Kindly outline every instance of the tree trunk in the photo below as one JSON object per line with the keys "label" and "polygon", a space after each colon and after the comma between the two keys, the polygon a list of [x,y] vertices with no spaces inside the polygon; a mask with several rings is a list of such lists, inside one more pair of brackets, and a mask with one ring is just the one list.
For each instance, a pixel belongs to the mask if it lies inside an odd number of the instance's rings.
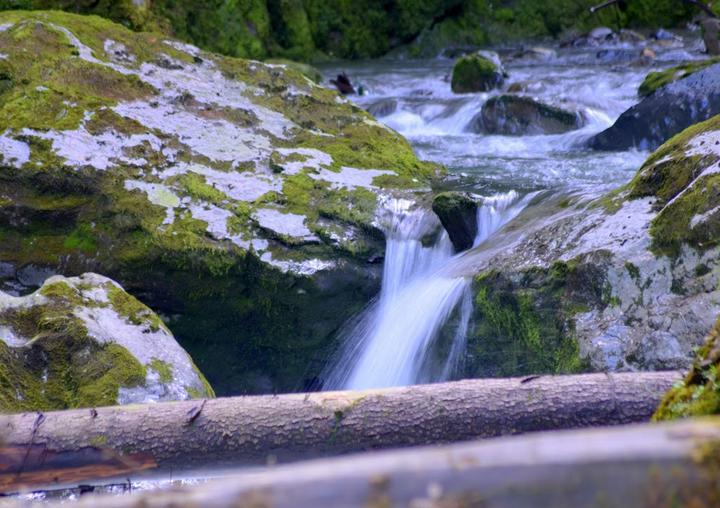
{"label": "tree trunk", "polygon": [[476,380],[379,390],[246,397],[76,410],[41,414],[35,413],[0,416],[0,439],[5,440],[0,452],[0,493],[20,488],[114,477],[125,477],[133,471],[148,470],[156,474],[171,471],[265,464],[382,448],[441,443],[542,430],[618,424],[648,420],[662,396],[681,375],[676,372],[661,372]]}
{"label": "tree trunk", "polygon": [[[206,484],[125,495],[104,496],[88,495],[72,506],[79,508],[185,508],[382,508],[399,507],[422,508],[572,508],[685,507],[708,508],[720,506],[720,418],[669,424],[649,424],[615,428],[540,433],[439,447],[414,448],[306,462],[226,477]],[[38,505],[51,508],[61,504]]]}

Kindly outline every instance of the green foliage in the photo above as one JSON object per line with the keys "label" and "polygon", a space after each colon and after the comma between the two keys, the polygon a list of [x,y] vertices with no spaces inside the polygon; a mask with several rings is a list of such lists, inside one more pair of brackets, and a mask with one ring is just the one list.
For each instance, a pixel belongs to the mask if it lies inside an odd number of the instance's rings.
{"label": "green foliage", "polygon": [[327,57],[366,58],[381,56],[395,48],[415,41],[410,51],[414,56],[435,56],[445,47],[473,46],[546,36],[558,36],[568,29],[586,29],[598,25],[644,27],[675,26],[689,19],[693,11],[689,6],[676,0],[632,0],[624,13],[612,7],[592,16],[588,10],[597,0],[501,0],[495,3],[488,0],[281,0],[156,0],[140,5],[131,0],[0,0],[0,9],[61,9],[79,13],[101,15],[137,30],[169,32],[201,47],[228,55],[258,59],[281,57],[305,61]]}

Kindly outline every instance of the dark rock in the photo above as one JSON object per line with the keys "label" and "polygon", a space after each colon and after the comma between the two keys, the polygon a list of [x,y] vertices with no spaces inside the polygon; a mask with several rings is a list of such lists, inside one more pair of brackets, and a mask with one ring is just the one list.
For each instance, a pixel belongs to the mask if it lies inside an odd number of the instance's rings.
{"label": "dark rock", "polygon": [[371,104],[367,107],[367,111],[376,117],[384,117],[389,115],[393,113],[397,110],[398,106],[398,101],[394,99],[384,99],[379,101],[378,101]]}
{"label": "dark rock", "polygon": [[337,75],[337,78],[333,80],[330,80],[330,83],[334,85],[341,94],[346,95],[355,94],[356,92],[348,76],[344,73]]}
{"label": "dark rock", "polygon": [[589,146],[597,150],[626,150],[632,148],[647,150],[655,149],[667,140],[691,125],[705,120],[720,113],[720,64],[715,64],[678,81],[672,82],[659,89],[622,114],[614,125],[590,139]]}
{"label": "dark rock", "polygon": [[703,39],[708,54],[713,55],[720,55],[720,19],[716,18],[706,18],[701,23]]}
{"label": "dark rock", "polygon": [[437,195],[433,200],[432,209],[440,220],[443,226],[448,233],[454,246],[457,251],[462,251],[471,248],[477,235],[478,226],[477,221],[477,211],[478,205],[469,195],[457,192],[446,192]]}
{"label": "dark rock", "polygon": [[486,92],[498,87],[503,84],[506,74],[497,53],[483,51],[462,57],[456,62],[453,68],[451,83],[452,92],[459,93]]}
{"label": "dark rock", "polygon": [[488,100],[483,107],[481,113],[473,120],[471,129],[476,132],[480,132],[488,134],[513,135],[557,134],[580,128],[583,123],[581,116],[577,113],[542,103],[528,97],[509,95],[502,95]]}

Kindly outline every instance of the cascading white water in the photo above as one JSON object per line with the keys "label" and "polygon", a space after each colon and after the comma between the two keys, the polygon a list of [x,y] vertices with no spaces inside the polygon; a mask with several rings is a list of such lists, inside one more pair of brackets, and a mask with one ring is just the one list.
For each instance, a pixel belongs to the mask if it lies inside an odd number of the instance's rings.
{"label": "cascading white water", "polygon": [[[440,229],[439,222],[433,213],[422,209],[413,209],[411,201],[393,200],[388,205],[390,220],[386,229],[387,243],[382,288],[379,297],[364,311],[348,325],[342,334],[343,346],[337,358],[325,372],[324,389],[357,389],[405,385],[449,379],[461,363],[472,309],[468,278],[448,276],[455,257],[447,234],[443,229],[432,246],[424,246],[422,240]],[[522,210],[526,201],[518,202],[518,193],[510,192],[485,199],[478,210],[478,234],[474,243],[478,245]],[[432,351],[442,328],[454,312],[458,312],[458,324],[447,353],[441,360],[441,368],[432,365]]]}

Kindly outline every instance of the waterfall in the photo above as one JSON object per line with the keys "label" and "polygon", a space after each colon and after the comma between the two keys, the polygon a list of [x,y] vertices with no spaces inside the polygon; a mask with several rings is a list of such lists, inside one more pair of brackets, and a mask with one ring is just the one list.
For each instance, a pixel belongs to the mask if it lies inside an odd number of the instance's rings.
{"label": "waterfall", "polygon": [[[341,334],[342,347],[323,375],[325,389],[360,389],[391,386],[399,386],[450,379],[461,366],[472,309],[469,278],[447,276],[448,268],[463,254],[455,255],[449,238],[432,212],[414,207],[411,201],[393,199],[387,205],[386,235],[387,241],[382,287],[379,296],[359,315],[346,324]],[[518,194],[512,191],[483,199],[478,209],[478,233],[474,245],[479,245],[522,210],[526,200],[518,201]],[[439,344],[439,337],[452,315],[456,327],[449,340],[450,344]]]}

